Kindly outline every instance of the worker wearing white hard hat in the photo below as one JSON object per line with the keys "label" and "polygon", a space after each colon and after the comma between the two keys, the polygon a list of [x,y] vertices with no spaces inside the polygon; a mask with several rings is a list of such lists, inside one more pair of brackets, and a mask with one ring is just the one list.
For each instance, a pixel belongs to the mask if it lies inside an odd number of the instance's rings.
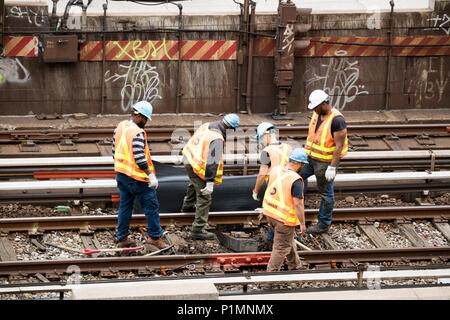
{"label": "worker wearing white hard hat", "polygon": [[334,206],[334,181],[339,163],[341,158],[345,156],[348,150],[347,131],[346,123],[343,114],[338,110],[330,105],[330,96],[324,91],[319,89],[313,91],[309,96],[308,110],[313,110],[313,114],[310,121],[308,135],[305,148],[308,156],[308,164],[306,164],[300,173],[307,187],[307,178],[315,174],[317,183],[317,187],[321,196],[321,202],[318,215],[318,223],[307,228],[307,232],[313,234],[320,234],[328,231],[332,221],[332,213]]}

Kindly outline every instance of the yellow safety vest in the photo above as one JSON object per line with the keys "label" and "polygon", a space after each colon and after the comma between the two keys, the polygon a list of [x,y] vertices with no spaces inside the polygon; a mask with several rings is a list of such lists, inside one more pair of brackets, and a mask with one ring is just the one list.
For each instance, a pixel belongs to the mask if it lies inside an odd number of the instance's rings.
{"label": "yellow safety vest", "polygon": [[265,193],[263,203],[263,214],[281,222],[289,226],[295,226],[300,224],[296,215],[294,201],[292,194],[292,184],[300,178],[303,184],[303,180],[299,174],[291,170],[279,166],[271,169],[268,186]]}
{"label": "yellow safety vest", "polygon": [[[292,150],[292,146],[289,146],[291,145],[284,143],[282,143],[278,145],[270,145],[264,148],[263,151],[267,152],[269,155],[270,160],[271,164],[271,168],[279,166],[284,167],[287,163],[289,160],[289,154]],[[269,176],[269,171],[266,176],[266,180]]]}
{"label": "yellow safety vest", "polygon": [[152,162],[150,153],[147,142],[147,136],[145,131],[137,126],[133,121],[125,120],[120,122],[116,130],[115,140],[114,171],[122,173],[136,180],[145,182],[149,182],[149,178],[145,172],[139,168],[135,161],[133,150],[133,138],[139,133],[143,133],[145,140],[145,147],[144,152],[151,172],[157,176]]}
{"label": "yellow safety vest", "polygon": [[[309,130],[305,148],[308,155],[312,158],[322,162],[331,162],[333,158],[333,152],[335,149],[335,144],[333,136],[331,134],[331,128],[332,120],[337,116],[343,114],[336,109],[334,107],[329,114],[325,116],[317,131],[315,131],[317,124],[319,115],[314,112],[311,120],[309,126]],[[348,149],[348,139],[346,138],[340,157],[344,157],[347,153]]]}
{"label": "yellow safety vest", "polygon": [[[205,180],[205,172],[209,154],[209,147],[211,142],[217,139],[224,141],[223,135],[216,131],[208,129],[209,123],[205,123],[198,129],[183,148],[182,153],[187,159],[192,167],[194,172],[203,180]],[[214,185],[219,185],[222,183],[223,169],[223,152],[222,154],[214,180]]]}

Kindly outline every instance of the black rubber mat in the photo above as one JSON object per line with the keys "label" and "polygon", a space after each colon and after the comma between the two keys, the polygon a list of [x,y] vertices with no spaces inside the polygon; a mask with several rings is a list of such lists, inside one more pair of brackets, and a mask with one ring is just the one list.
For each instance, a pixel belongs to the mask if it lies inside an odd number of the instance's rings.
{"label": "black rubber mat", "polygon": [[[253,210],[258,207],[261,207],[261,201],[257,202],[252,199],[252,191],[256,181],[256,175],[250,175],[248,176],[223,176],[223,183],[219,186],[214,186],[214,191],[212,195],[212,203],[209,211],[232,211]],[[182,203],[189,183],[189,179],[187,174],[184,169],[177,168],[154,161],[154,164],[158,179],[159,185],[157,190],[157,194],[160,206],[160,213],[170,213],[181,212]],[[134,213],[143,214],[143,211],[138,204]],[[264,195],[265,187],[260,189],[260,199]]]}

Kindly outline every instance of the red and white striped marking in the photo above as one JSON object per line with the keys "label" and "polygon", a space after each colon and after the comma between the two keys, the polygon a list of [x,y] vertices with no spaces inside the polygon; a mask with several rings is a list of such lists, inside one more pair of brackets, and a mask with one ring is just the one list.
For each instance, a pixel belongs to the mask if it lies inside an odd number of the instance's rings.
{"label": "red and white striped marking", "polygon": [[18,56],[33,57],[38,57],[38,37],[34,36],[26,36],[20,37],[8,36],[4,36],[4,55],[10,57]]}
{"label": "red and white striped marking", "polygon": [[[296,51],[295,56],[318,57],[343,56],[386,56],[388,53],[388,47],[378,46],[364,46],[340,44],[321,43],[316,41],[324,41],[350,43],[371,44],[388,44],[388,39],[385,37],[317,37],[313,38],[304,38],[313,40],[307,48]],[[450,55],[450,47],[441,46],[443,47],[393,47],[392,52],[392,56],[429,56]],[[450,36],[422,36],[420,37],[393,37],[393,45],[435,45],[450,44]],[[258,38],[256,42],[256,55],[261,56],[273,56],[275,53],[275,39],[269,38]]]}
{"label": "red and white striped marking", "polygon": [[[179,42],[175,40],[162,41],[146,40],[145,41],[137,40],[135,41],[109,41],[105,42],[105,60],[112,61],[135,60],[178,60],[179,54]],[[237,41],[233,40],[187,40],[181,42],[181,60],[236,60]],[[98,61],[102,60],[102,41],[90,41],[82,45],[80,53],[80,61]]]}

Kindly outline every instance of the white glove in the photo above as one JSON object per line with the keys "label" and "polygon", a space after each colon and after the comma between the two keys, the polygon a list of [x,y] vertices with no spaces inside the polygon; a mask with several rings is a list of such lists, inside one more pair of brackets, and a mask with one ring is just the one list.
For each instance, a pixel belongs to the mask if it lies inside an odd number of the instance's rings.
{"label": "white glove", "polygon": [[212,194],[213,190],[214,182],[207,182],[206,185],[206,187],[200,190],[203,196],[204,195],[208,195]]}
{"label": "white glove", "polygon": [[259,201],[260,199],[258,197],[258,193],[257,193],[254,191],[253,190],[252,196],[255,201]]}
{"label": "white glove", "polygon": [[158,181],[154,174],[152,172],[149,177],[149,181],[150,180],[148,185],[151,189],[153,186],[156,190],[158,187]]}
{"label": "white glove", "polygon": [[336,174],[336,167],[328,166],[326,171],[325,173],[325,177],[328,182],[332,181],[335,178]]}

